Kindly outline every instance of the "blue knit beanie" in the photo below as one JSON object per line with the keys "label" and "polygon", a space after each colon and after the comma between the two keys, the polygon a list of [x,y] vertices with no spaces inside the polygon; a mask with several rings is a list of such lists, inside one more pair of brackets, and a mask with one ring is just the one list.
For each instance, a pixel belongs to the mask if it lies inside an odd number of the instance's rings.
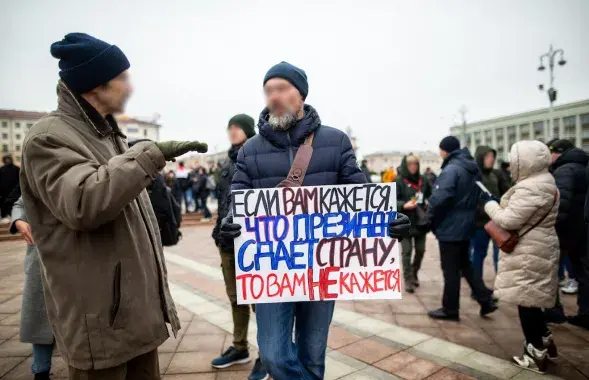
{"label": "blue knit beanie", "polygon": [[290,82],[299,92],[305,100],[308,94],[308,87],[307,76],[304,70],[300,69],[293,65],[284,61],[278,64],[277,64],[270,69],[265,76],[263,84],[265,85],[267,81],[273,78],[281,78],[286,80]]}
{"label": "blue knit beanie", "polygon": [[52,44],[50,50],[52,56],[60,60],[59,65],[60,70],[59,74],[61,78],[73,92],[80,94],[87,92],[103,84],[105,84],[129,68],[130,64],[123,52],[116,46],[107,43],[84,33],[69,33],[63,39]]}

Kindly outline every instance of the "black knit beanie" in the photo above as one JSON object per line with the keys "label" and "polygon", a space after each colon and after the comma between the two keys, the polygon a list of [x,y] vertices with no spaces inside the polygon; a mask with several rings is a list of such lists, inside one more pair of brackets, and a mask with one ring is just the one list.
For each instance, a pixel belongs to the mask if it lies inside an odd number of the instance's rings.
{"label": "black knit beanie", "polygon": [[456,137],[452,136],[448,136],[444,138],[440,141],[439,147],[440,149],[448,153],[450,153],[456,150],[460,149],[460,142]]}
{"label": "black knit beanie", "polygon": [[227,128],[233,125],[237,126],[243,130],[246,135],[248,139],[256,135],[255,126],[255,122],[253,118],[245,114],[239,114],[232,117],[229,121]]}
{"label": "black knit beanie", "polygon": [[53,57],[59,59],[60,77],[74,93],[81,94],[87,92],[99,86],[107,83],[129,68],[130,64],[126,56],[117,46],[109,44],[103,41],[83,33],[69,33],[63,39],[52,44],[50,50]]}

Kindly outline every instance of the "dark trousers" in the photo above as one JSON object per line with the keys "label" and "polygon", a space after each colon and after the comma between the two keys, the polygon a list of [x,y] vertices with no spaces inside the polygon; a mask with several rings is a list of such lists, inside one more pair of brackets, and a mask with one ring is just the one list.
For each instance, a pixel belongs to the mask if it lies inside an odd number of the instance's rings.
{"label": "dark trousers", "polygon": [[524,335],[527,343],[531,343],[537,350],[543,350],[544,348],[542,337],[547,336],[549,331],[545,321],[542,309],[534,307],[528,307],[518,306],[520,320]]}
{"label": "dark trousers", "polygon": [[157,349],[143,355],[137,357],[126,363],[116,367],[99,370],[80,370],[69,366],[69,380],[161,380],[158,354]]}
{"label": "dark trousers", "polygon": [[470,241],[456,242],[445,242],[439,241],[439,247],[441,259],[441,263],[445,284],[442,305],[447,312],[452,313],[459,313],[459,307],[461,274],[466,279],[470,287],[475,298],[479,304],[484,305],[490,301],[491,293],[486,287],[480,277],[476,275],[472,267],[469,255]]}
{"label": "dark trousers", "polygon": [[[411,280],[414,273],[416,274],[420,269],[424,256],[426,244],[426,234],[422,234],[401,240],[403,272],[405,281]],[[412,252],[415,247],[415,254],[412,261]]]}

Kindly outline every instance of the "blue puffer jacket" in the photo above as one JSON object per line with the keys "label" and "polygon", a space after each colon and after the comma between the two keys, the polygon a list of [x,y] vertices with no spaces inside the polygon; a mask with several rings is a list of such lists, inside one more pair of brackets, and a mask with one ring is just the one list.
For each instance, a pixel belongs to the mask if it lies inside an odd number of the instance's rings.
{"label": "blue puffer jacket", "polygon": [[477,164],[466,148],[449,153],[443,163],[441,172],[435,183],[429,202],[428,213],[432,222],[432,229],[439,241],[449,242],[468,241],[474,235],[477,205],[481,192],[475,182],[481,178]]}
{"label": "blue puffer jacket", "polygon": [[311,132],[315,132],[313,144],[313,155],[303,182],[303,186],[312,186],[346,184],[358,184],[366,182],[366,178],[357,164],[355,154],[348,136],[340,130],[326,126],[321,125],[321,120],[313,107],[305,104],[304,109],[305,115],[294,127],[287,131],[275,131],[267,122],[269,112],[266,108],[260,115],[258,126],[260,133],[249,140],[239,151],[232,186],[232,190],[264,188],[273,188],[286,178],[299,146],[303,144],[305,139]]}

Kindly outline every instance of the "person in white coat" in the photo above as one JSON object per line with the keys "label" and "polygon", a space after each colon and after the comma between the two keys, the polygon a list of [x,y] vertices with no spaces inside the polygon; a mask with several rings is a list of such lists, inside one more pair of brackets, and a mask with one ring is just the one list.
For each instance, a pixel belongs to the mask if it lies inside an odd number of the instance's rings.
{"label": "person in white coat", "polygon": [[523,356],[513,358],[515,363],[521,367],[543,373],[546,367],[546,360],[557,358],[557,350],[543,316],[542,308],[549,308],[555,305],[558,286],[559,243],[555,228],[559,204],[559,194],[553,177],[548,170],[551,163],[550,152],[544,144],[538,141],[520,141],[513,145],[511,151],[511,166],[513,179],[517,183],[501,199],[500,204],[490,199],[485,203],[485,210],[493,222],[505,230],[517,232],[521,236],[512,254],[501,253],[495,285],[495,294],[503,302],[518,305],[520,319],[525,339]]}

